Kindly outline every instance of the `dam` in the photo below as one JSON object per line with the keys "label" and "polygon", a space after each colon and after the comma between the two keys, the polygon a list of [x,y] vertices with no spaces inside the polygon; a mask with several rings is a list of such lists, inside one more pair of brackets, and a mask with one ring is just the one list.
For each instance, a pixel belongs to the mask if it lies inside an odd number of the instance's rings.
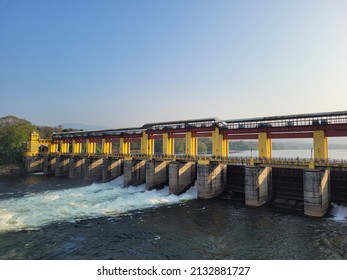
{"label": "dam", "polygon": [[[82,131],[55,133],[51,139],[43,139],[35,132],[30,134],[24,159],[27,172],[43,172],[47,174],[107,182],[123,175],[125,186],[135,186],[145,184],[148,190],[168,186],[171,194],[182,194],[196,182],[198,199],[208,199],[217,197],[226,192],[243,196],[247,207],[258,207],[271,201],[292,206],[303,210],[306,216],[321,217],[325,215],[333,198],[335,202],[347,203],[346,178],[347,162],[328,159],[328,137],[347,137],[347,111],[280,116],[235,120],[220,120],[215,118],[154,123],[145,124],[141,127],[92,131]],[[312,157],[308,159],[291,158],[287,159],[272,158],[272,139],[300,139],[309,138],[313,139]],[[258,157],[234,157],[229,154],[229,140],[258,140]],[[212,155],[199,155],[197,151],[198,143],[200,137],[211,138],[212,148]],[[185,143],[185,154],[176,154],[174,150],[174,140],[182,138]],[[154,147],[157,140],[163,145],[160,153],[155,152]],[[132,149],[132,143],[137,143],[139,150]]]}

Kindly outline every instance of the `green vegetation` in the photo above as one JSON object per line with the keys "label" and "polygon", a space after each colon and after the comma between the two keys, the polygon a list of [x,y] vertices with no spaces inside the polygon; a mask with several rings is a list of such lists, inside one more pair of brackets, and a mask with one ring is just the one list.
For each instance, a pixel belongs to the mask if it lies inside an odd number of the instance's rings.
{"label": "green vegetation", "polygon": [[232,151],[252,150],[257,150],[258,148],[258,143],[254,141],[229,141],[229,150]]}
{"label": "green vegetation", "polygon": [[28,134],[32,132],[35,128],[31,123],[25,120],[17,118],[13,116],[8,116],[0,119],[0,164],[9,163],[16,163],[21,161],[21,154],[23,150],[23,144],[28,138]]}
{"label": "green vegetation", "polygon": [[29,134],[34,131],[40,134],[40,138],[48,138],[54,132],[59,132],[63,131],[62,127],[34,126],[29,121],[12,116],[8,116],[0,118],[0,164],[21,163],[21,157],[22,153],[25,149],[25,143],[28,139]]}

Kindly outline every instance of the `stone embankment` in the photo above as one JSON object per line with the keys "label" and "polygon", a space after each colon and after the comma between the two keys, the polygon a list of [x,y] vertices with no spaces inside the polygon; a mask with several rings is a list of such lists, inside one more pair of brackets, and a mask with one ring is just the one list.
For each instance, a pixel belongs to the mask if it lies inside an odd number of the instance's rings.
{"label": "stone embankment", "polygon": [[26,172],[24,166],[21,164],[0,164],[0,176],[4,175],[8,175],[25,174]]}

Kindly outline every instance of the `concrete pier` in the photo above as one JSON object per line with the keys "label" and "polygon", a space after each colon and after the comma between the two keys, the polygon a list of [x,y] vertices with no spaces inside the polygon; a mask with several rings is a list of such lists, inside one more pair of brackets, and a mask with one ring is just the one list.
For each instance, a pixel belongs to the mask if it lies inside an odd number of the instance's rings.
{"label": "concrete pier", "polygon": [[166,185],[169,185],[169,165],[170,161],[157,161],[151,160],[146,162],[146,189],[149,190],[156,188],[160,188]]}
{"label": "concrete pier", "polygon": [[198,198],[205,199],[216,197],[222,193],[226,190],[227,176],[227,164],[207,163],[198,163],[197,168],[197,192]]}
{"label": "concrete pier", "polygon": [[69,174],[69,166],[70,158],[62,156],[58,156],[57,158],[56,156],[56,161],[55,176],[66,176],[66,178]]}
{"label": "concrete pier", "polygon": [[44,160],[43,157],[37,156],[33,156],[29,157],[25,157],[24,160],[25,167],[28,173],[38,172],[42,172],[43,170],[43,164]]}
{"label": "concrete pier", "polygon": [[145,183],[146,169],[146,160],[141,160],[125,159],[124,162],[124,186],[137,186]]}
{"label": "concrete pier", "polygon": [[248,166],[245,169],[245,202],[246,206],[252,207],[256,207],[260,206],[264,204],[271,198],[272,192],[271,183],[272,185],[271,178],[272,168],[270,167]]}
{"label": "concrete pier", "polygon": [[169,190],[170,194],[181,194],[194,184],[194,182],[196,179],[196,163],[194,162],[181,163],[177,162],[171,162],[169,165]]}
{"label": "concrete pier", "polygon": [[69,174],[69,178],[83,178],[84,176],[84,169],[85,159],[83,158],[73,157],[71,158],[70,159]]}
{"label": "concrete pier", "polygon": [[103,159],[101,158],[86,158],[83,167],[84,172],[83,177],[86,180],[101,180],[102,178],[102,171]]}
{"label": "concrete pier", "polygon": [[124,160],[122,159],[105,159],[103,160],[102,173],[102,182],[107,182],[112,180],[122,175],[123,173],[123,168]]}
{"label": "concrete pier", "polygon": [[328,170],[322,171],[314,169],[312,170],[304,170],[304,211],[305,215],[313,217],[321,217],[325,215],[330,203],[330,171]]}
{"label": "concrete pier", "polygon": [[57,161],[55,156],[46,156],[45,158],[44,156],[43,169],[44,174],[55,174],[56,165]]}

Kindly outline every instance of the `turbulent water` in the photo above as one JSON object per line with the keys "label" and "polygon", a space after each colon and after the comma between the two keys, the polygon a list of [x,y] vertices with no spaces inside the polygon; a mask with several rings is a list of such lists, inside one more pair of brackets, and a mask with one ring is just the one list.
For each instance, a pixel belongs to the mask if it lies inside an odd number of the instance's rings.
{"label": "turbulent water", "polygon": [[123,177],[121,177],[109,183],[101,184],[95,183],[91,185],[77,188],[52,191],[45,191],[38,193],[29,193],[19,198],[12,198],[1,201],[0,212],[0,232],[11,231],[38,229],[50,224],[64,221],[73,222],[85,219],[104,217],[115,217],[135,210],[139,210],[164,205],[179,203],[179,202],[196,198],[196,191],[194,187],[188,192],[180,196],[168,195],[168,188],[161,190],[146,191],[144,185],[136,187],[122,188]]}
{"label": "turbulent water", "polygon": [[332,204],[330,215],[320,219],[311,219],[297,212],[286,212],[266,206],[254,209],[245,207],[242,200],[227,199],[197,200],[195,186],[186,193],[178,196],[168,194],[168,187],[161,190],[146,191],[144,186],[124,188],[122,177],[108,183],[89,183],[68,179],[37,174],[23,177],[0,177],[0,259],[347,259],[347,208],[336,204]]}

